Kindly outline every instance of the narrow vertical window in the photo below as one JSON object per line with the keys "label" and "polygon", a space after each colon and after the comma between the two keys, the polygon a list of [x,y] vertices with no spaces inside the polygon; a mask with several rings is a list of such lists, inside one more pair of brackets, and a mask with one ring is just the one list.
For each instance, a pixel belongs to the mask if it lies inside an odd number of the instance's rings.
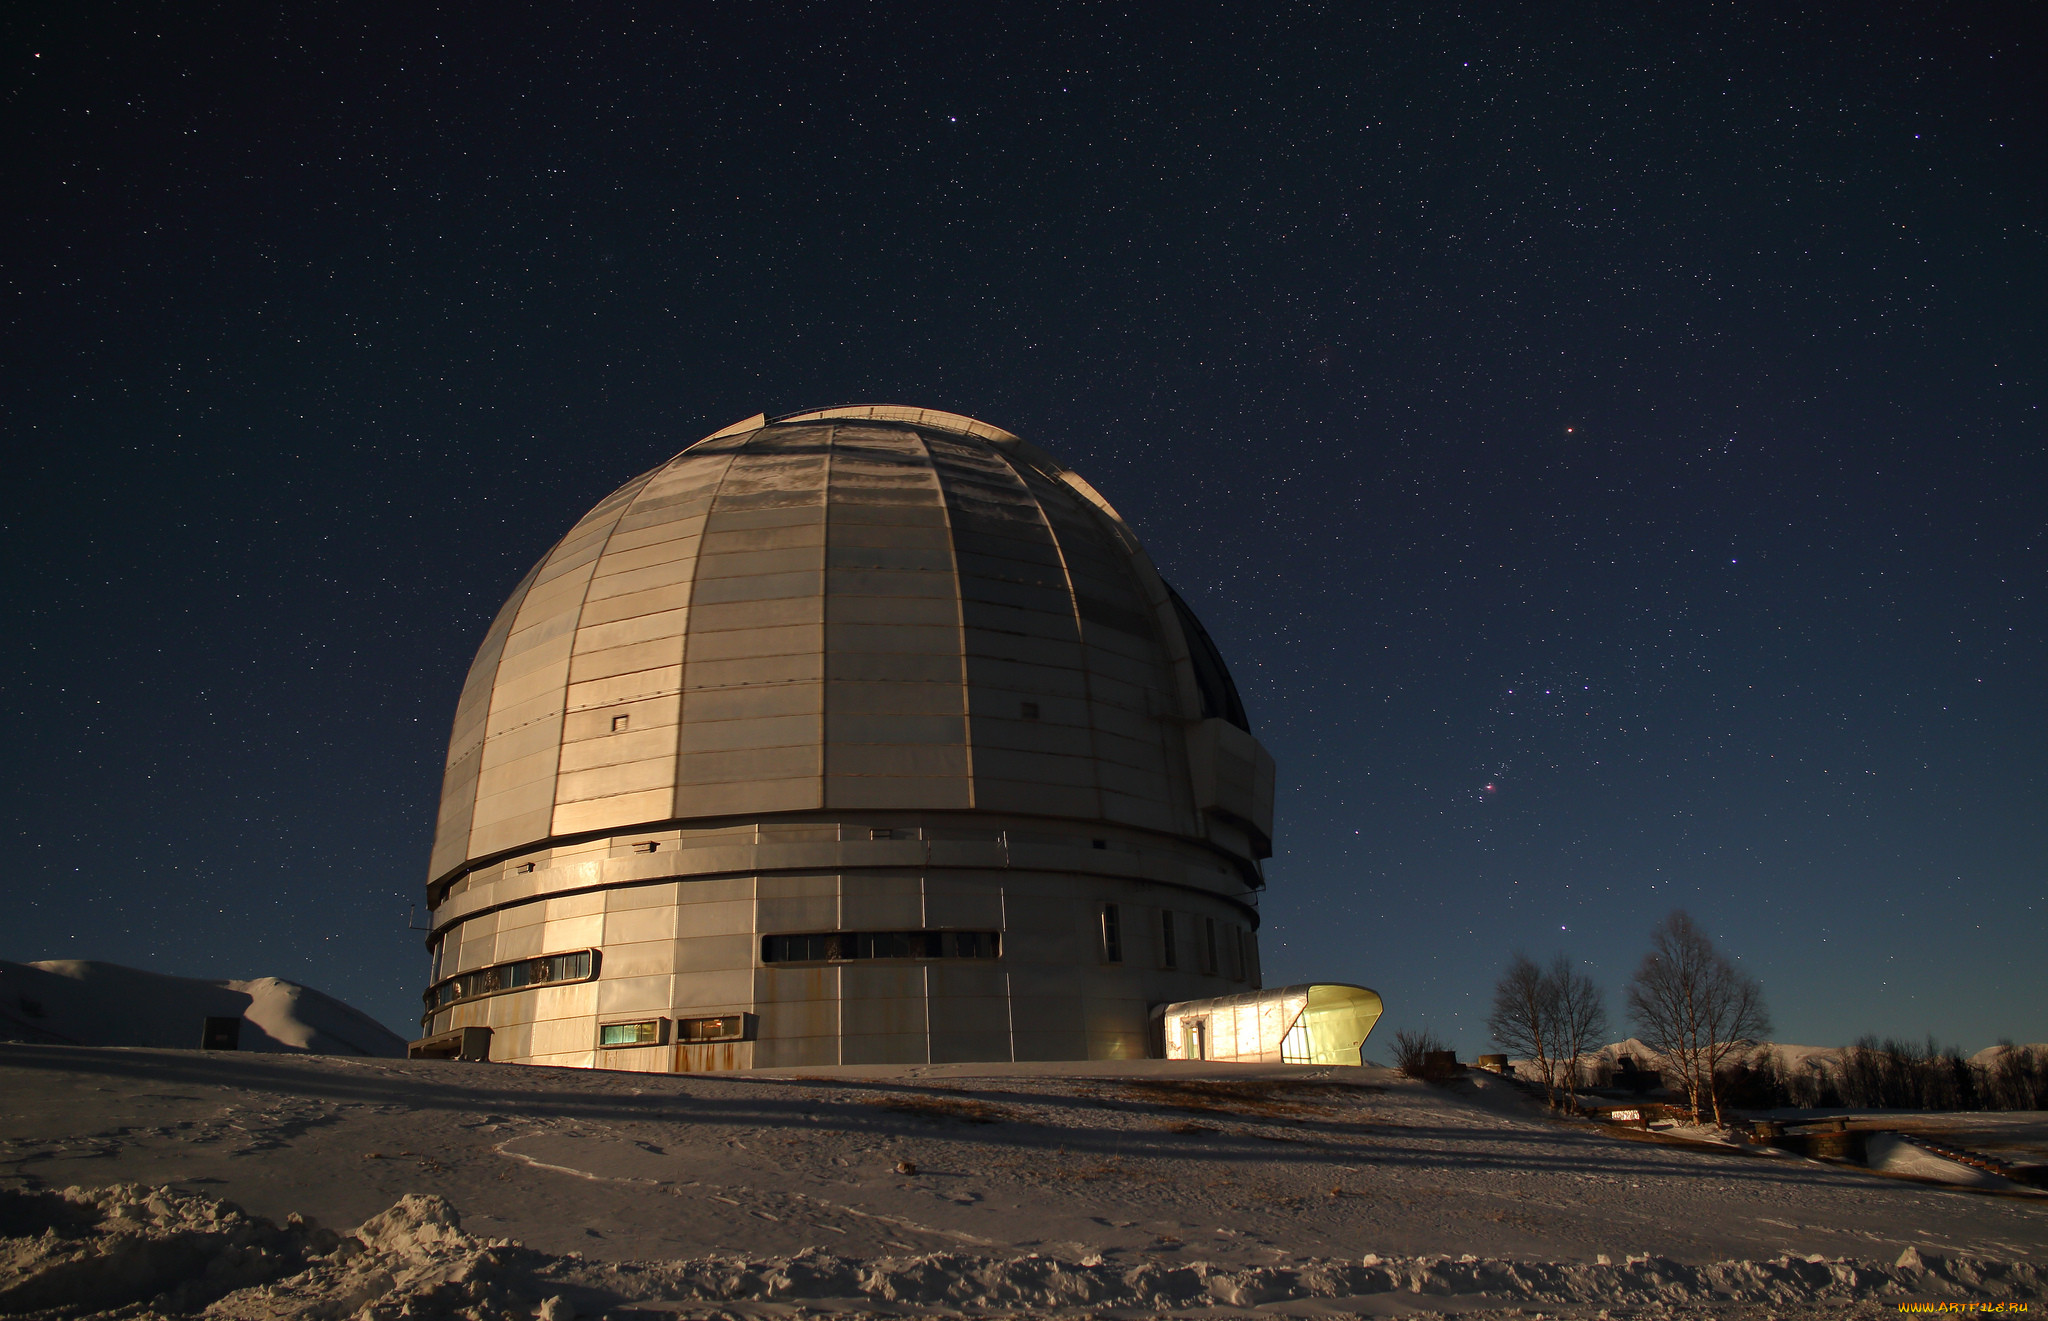
{"label": "narrow vertical window", "polygon": [[1217,972],[1217,955],[1216,924],[1214,917],[1204,917],[1203,922],[1203,941],[1201,951],[1202,966],[1201,972],[1212,975]]}
{"label": "narrow vertical window", "polygon": [[1119,905],[1112,903],[1104,903],[1101,909],[1102,958],[1107,962],[1120,963],[1123,957],[1121,939]]}
{"label": "narrow vertical window", "polygon": [[1161,910],[1161,966],[1167,969],[1176,969],[1178,965],[1174,913],[1170,910]]}

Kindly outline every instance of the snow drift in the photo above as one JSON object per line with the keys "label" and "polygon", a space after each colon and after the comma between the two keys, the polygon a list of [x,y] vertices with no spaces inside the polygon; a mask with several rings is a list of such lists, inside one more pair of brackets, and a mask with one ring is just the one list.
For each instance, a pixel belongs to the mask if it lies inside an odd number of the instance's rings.
{"label": "snow drift", "polygon": [[213,981],[172,976],[96,961],[60,960],[20,963],[0,960],[0,1040],[63,1045],[198,1048],[206,1017],[241,1018],[240,1049],[254,1051],[403,1057],[407,1042],[369,1016],[320,991],[276,978]]}
{"label": "snow drift", "polygon": [[872,1309],[960,1312],[1133,1308],[1207,1315],[1275,1303],[1399,1294],[1559,1305],[1686,1306],[1751,1303],[1791,1307],[1881,1299],[1983,1300],[2041,1296],[2048,1273],[2033,1265],[1906,1251],[1890,1263],[1789,1256],[1689,1265],[1652,1255],[1613,1262],[1537,1262],[1463,1256],[1299,1260],[1284,1266],[1226,1267],[1204,1262],[1134,1263],[954,1252],[862,1259],[813,1250],[780,1257],[714,1257],[618,1264],[532,1251],[512,1240],[473,1237],[443,1197],[412,1194],[344,1236],[293,1215],[283,1228],[222,1202],[163,1188],[121,1185],[50,1193],[0,1193],[0,1312],[63,1307],[67,1315],[202,1314],[217,1321],[279,1321],[283,1318],[461,1316],[486,1321],[594,1315],[630,1303],[771,1302],[868,1315]]}

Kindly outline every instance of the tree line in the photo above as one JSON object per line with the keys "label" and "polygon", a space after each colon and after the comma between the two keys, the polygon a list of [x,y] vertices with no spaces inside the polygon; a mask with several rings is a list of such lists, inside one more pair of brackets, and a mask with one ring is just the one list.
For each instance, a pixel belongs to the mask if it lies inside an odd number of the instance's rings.
{"label": "tree line", "polygon": [[1723,1086],[1733,1104],[1752,1109],[1804,1108],[1900,1109],[1930,1111],[2015,1110],[2048,1109],[2048,1052],[2001,1042],[2004,1049],[1982,1063],[1966,1058],[1956,1046],[1941,1047],[1931,1038],[1923,1045],[1865,1036],[1830,1060],[1813,1058],[1791,1065],[1764,1049],[1731,1068]]}
{"label": "tree line", "polygon": [[[1722,1125],[1724,1104],[1752,1108],[1814,1108],[2015,1109],[2048,1108],[2048,1053],[2012,1047],[1984,1066],[1966,1061],[1955,1047],[1939,1050],[1931,1039],[1924,1048],[1865,1037],[1826,1065],[1815,1059],[1790,1069],[1771,1051],[1758,1049],[1771,1024],[1760,982],[1726,959],[1685,911],[1675,910],[1651,930],[1650,949],[1624,989],[1624,1004],[1638,1040],[1658,1056],[1666,1084],[1683,1094],[1692,1123],[1706,1111]],[[1487,1026],[1497,1044],[1531,1063],[1549,1104],[1576,1109],[1581,1081],[1579,1061],[1609,1033],[1605,991],[1562,953],[1546,969],[1517,951],[1496,984]],[[1427,1034],[1397,1033],[1397,1062],[1413,1073],[1408,1060],[1442,1044]]]}

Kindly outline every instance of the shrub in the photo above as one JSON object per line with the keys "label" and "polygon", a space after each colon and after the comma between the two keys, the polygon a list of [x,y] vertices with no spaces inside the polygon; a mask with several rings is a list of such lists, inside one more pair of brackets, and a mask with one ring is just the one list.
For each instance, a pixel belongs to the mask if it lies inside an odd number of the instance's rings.
{"label": "shrub", "polygon": [[1406,1076],[1419,1079],[1426,1077],[1425,1056],[1450,1049],[1445,1042],[1427,1029],[1413,1030],[1403,1029],[1396,1032],[1394,1039],[1394,1059],[1396,1069]]}

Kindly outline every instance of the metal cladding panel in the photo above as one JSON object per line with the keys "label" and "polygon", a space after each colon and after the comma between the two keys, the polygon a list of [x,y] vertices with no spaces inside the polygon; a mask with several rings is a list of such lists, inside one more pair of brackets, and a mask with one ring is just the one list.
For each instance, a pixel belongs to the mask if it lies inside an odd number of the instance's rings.
{"label": "metal cladding panel", "polygon": [[[943,520],[944,504],[925,443],[914,430],[853,426],[839,428],[833,440],[827,525],[824,733],[825,805],[857,808],[971,807],[967,731],[962,702],[962,649],[957,602],[959,590]],[[862,515],[851,522],[840,516],[852,510]]]}
{"label": "metal cladding panel", "polygon": [[499,660],[508,634],[540,566],[536,565],[522,578],[494,620],[470,668],[458,703],[451,737],[436,835],[430,862],[430,876],[439,876],[466,861],[486,721]]}
{"label": "metal cladding panel", "polygon": [[[676,459],[650,475],[620,514],[594,562],[589,589],[573,640],[565,710],[586,718],[564,720],[550,831],[557,836],[627,826],[673,816],[689,589],[700,560],[703,524],[728,459],[711,456],[688,463]],[[589,605],[599,599],[612,604],[601,622],[589,621]],[[632,535],[622,544],[618,538],[630,521]]]}
{"label": "metal cladding panel", "polygon": [[[823,541],[810,530],[824,520],[830,429],[803,429],[768,434],[733,451],[714,496],[701,542],[684,663],[676,774],[678,816],[710,815],[753,800],[777,805],[762,810],[791,810],[816,805],[821,792],[822,684],[816,669],[788,659],[815,652],[817,644],[790,631],[807,631],[813,639],[823,621]],[[711,643],[708,656],[694,645],[701,639]]]}
{"label": "metal cladding panel", "polygon": [[920,410],[857,408],[726,430],[620,488],[577,523],[520,585],[478,650],[453,726],[431,876],[444,880],[483,857],[568,837],[709,817],[815,810],[1008,811],[1121,823],[1243,849],[1242,831],[1217,820],[1265,825],[1271,794],[1271,759],[1254,750],[1250,778],[1202,742],[1191,758],[1184,734],[1206,716],[1184,615],[1120,519],[1095,491],[1035,448],[983,424]]}

